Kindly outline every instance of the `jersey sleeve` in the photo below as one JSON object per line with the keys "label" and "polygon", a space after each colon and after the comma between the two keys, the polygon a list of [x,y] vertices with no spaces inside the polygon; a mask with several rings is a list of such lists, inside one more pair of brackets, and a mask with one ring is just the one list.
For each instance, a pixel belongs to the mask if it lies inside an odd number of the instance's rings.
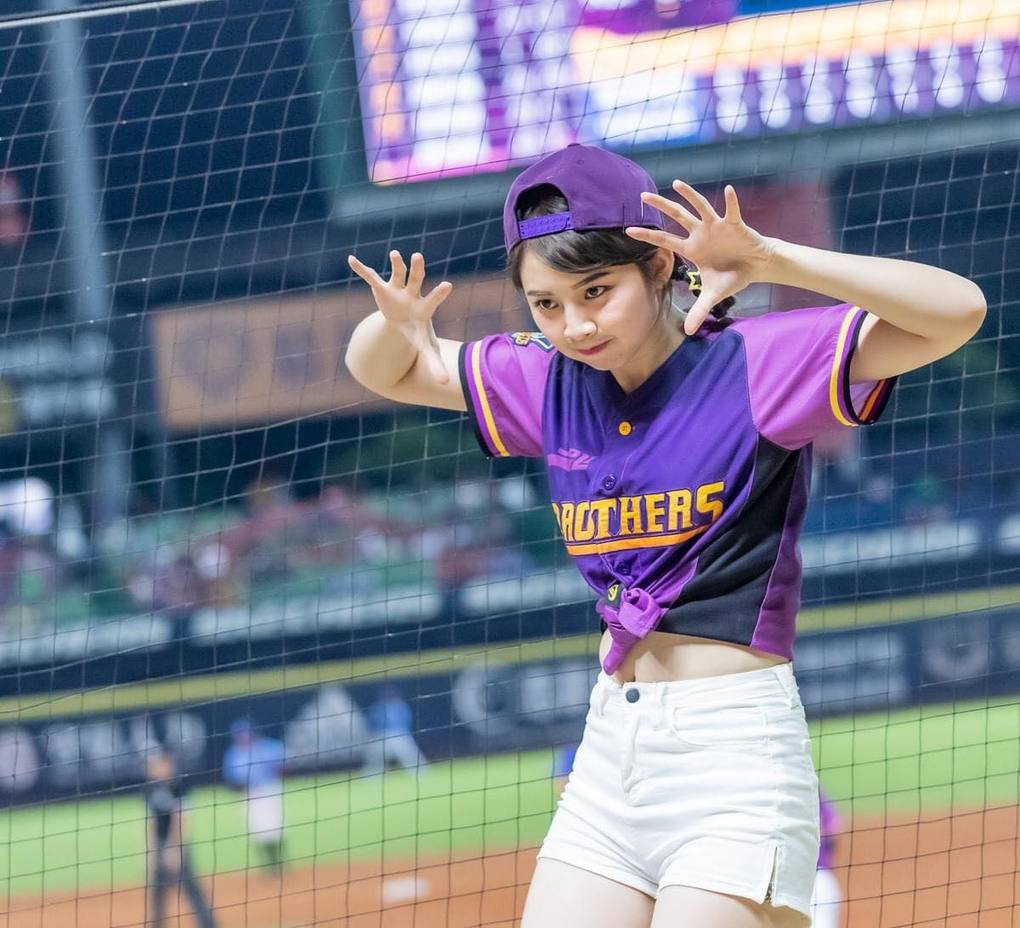
{"label": "jersey sleeve", "polygon": [[850,384],[850,366],[867,313],[859,307],[842,304],[834,306],[802,309],[743,319],[734,325],[744,340],[751,408],[758,431],[774,443],[792,449],[802,447],[826,432],[876,422],[885,408],[896,379]]}
{"label": "jersey sleeve", "polygon": [[463,345],[460,354],[460,377],[469,415],[473,421],[476,436],[483,451],[490,457],[540,457],[542,453],[541,423],[543,398],[550,365],[555,352],[543,336],[532,333],[496,334]]}

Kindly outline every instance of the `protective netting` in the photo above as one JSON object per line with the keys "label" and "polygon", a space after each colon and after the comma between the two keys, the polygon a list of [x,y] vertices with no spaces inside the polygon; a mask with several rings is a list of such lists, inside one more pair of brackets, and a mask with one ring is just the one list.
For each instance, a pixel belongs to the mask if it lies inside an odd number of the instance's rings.
{"label": "protective netting", "polygon": [[[780,1],[276,0],[68,4],[8,0],[0,17],[0,791],[5,925],[128,924],[177,880],[225,925],[368,924],[506,924],[520,908],[534,852],[555,804],[554,772],[581,730],[595,668],[593,598],[562,552],[540,465],[484,459],[461,415],[390,404],[364,393],[343,367],[344,347],[372,297],[346,266],[349,252],[382,271],[391,248],[425,253],[430,278],[456,284],[437,321],[442,336],[464,339],[533,325],[505,278],[499,212],[513,169],[574,140],[634,155],[665,189],[679,175],[717,198],[723,182],[735,183],[748,221],[765,233],[824,247],[928,261],[976,280],[990,307],[981,335],[953,356],[902,378],[881,423],[819,444],[802,553],[806,578],[795,669],[812,724],[818,774],[837,812],[833,866],[849,925],[931,924],[950,913],[1007,925],[1013,905],[1020,685],[1020,326],[1019,322],[1020,5],[1014,0],[957,3],[911,0],[805,5]],[[185,836],[195,876],[170,877],[143,854],[156,800],[138,800],[155,756],[168,757],[191,797]],[[811,295],[758,285],[739,297],[737,313],[809,305]],[[229,749],[262,751],[255,776]],[[250,865],[274,876],[282,853],[280,881],[245,878]]]}

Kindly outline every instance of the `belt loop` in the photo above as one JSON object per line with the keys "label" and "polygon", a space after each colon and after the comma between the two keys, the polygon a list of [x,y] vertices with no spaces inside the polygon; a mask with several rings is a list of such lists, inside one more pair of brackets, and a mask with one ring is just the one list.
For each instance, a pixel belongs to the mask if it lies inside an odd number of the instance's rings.
{"label": "belt loop", "polygon": [[786,696],[788,704],[788,708],[793,709],[800,708],[802,704],[795,678],[793,674],[791,662],[776,665],[772,668],[776,678],[783,690]]}
{"label": "belt loop", "polygon": [[605,708],[610,695],[608,679],[604,673],[600,672],[595,685],[593,694],[592,707],[599,716],[604,716],[605,712]]}

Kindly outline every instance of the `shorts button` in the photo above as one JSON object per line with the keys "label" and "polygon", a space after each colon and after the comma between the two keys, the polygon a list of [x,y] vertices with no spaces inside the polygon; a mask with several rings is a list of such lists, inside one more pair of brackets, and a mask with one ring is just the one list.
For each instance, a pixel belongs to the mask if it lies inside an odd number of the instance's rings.
{"label": "shorts button", "polygon": [[620,435],[625,437],[631,434],[633,429],[632,424],[628,421],[621,421],[618,426],[618,431]]}
{"label": "shorts button", "polygon": [[604,477],[601,484],[604,490],[612,490],[616,486],[617,478],[611,474]]}
{"label": "shorts button", "polygon": [[640,694],[638,690],[634,689],[627,689],[625,698],[628,702],[632,703],[636,703],[640,698]]}

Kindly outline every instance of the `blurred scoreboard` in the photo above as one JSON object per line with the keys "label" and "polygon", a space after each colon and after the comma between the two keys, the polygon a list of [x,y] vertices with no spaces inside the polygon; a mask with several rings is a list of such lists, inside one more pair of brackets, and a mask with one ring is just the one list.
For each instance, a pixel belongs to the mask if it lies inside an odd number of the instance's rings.
{"label": "blurred scoreboard", "polygon": [[806,6],[789,2],[756,7],[744,0],[351,0],[369,179],[384,184],[507,169],[575,140],[626,150],[708,144],[727,140],[887,123],[1020,105],[1020,0],[883,0]]}

